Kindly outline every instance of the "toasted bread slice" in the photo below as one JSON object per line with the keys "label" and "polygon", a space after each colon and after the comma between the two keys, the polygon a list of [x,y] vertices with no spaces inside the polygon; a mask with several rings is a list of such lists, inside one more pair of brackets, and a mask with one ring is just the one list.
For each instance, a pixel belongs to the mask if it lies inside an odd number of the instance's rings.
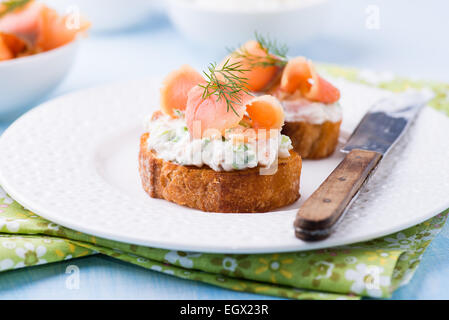
{"label": "toasted bread slice", "polygon": [[289,136],[295,151],[304,159],[318,159],[330,156],[335,150],[338,143],[341,121],[337,122],[333,122],[327,121],[321,124],[314,124],[302,121],[300,122],[285,122],[284,126],[282,130],[282,134]]}
{"label": "toasted bread slice", "polygon": [[231,171],[215,171],[206,166],[200,168],[193,166],[183,166],[167,161],[158,158],[154,151],[148,149],[147,142],[149,133],[145,133],[141,137],[139,160],[139,169],[144,190],[152,197],[164,199],[185,206],[209,212],[244,213],[265,212],[288,205],[296,201],[300,196],[299,191],[302,162],[300,157],[297,153],[292,151],[289,158],[279,159],[276,173],[269,175],[260,175],[259,168]]}

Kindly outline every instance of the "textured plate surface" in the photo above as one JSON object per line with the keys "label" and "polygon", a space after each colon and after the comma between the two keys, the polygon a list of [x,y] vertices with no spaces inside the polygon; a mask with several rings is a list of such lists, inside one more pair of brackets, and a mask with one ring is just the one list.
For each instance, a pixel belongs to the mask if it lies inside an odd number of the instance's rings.
{"label": "textured plate surface", "polygon": [[[290,207],[264,214],[212,214],[189,209],[162,200],[150,199],[141,188],[137,168],[138,144],[144,118],[158,107],[158,81],[148,79],[131,83],[91,89],[68,95],[49,102],[29,112],[13,124],[0,139],[0,183],[9,194],[25,207],[50,220],[80,231],[109,239],[150,246],[191,251],[249,253],[305,250],[351,243],[382,236],[421,222],[449,207],[449,119],[431,108],[425,108],[407,134],[381,164],[376,174],[367,185],[330,238],[322,242],[306,243],[294,238],[293,223],[297,208],[329,174],[342,158],[339,154],[325,160],[304,162],[301,190],[302,198]],[[376,101],[392,93],[342,81],[336,81],[342,92],[344,116],[343,126],[347,133],[351,131],[369,107]]]}

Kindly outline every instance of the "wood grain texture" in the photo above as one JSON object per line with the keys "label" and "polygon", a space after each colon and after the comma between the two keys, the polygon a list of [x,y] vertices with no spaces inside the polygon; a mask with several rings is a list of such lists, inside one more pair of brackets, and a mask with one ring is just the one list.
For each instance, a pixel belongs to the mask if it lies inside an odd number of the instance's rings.
{"label": "wood grain texture", "polygon": [[312,195],[305,202],[299,209],[295,222],[296,236],[304,240],[320,240],[329,236],[330,228],[336,223],[343,213],[350,202],[357,193],[372,171],[376,167],[382,156],[377,152],[362,150],[352,150],[329,176]]}

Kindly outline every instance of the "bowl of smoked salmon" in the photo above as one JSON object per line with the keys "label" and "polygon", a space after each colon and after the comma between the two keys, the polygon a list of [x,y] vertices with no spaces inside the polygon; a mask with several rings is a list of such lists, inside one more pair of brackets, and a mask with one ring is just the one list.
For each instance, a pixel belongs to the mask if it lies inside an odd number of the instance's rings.
{"label": "bowl of smoked salmon", "polygon": [[11,1],[0,3],[0,114],[5,114],[28,106],[55,88],[62,80],[68,72],[75,57],[78,45],[77,35],[85,32],[89,27],[89,23],[81,18],[68,15],[62,16],[38,1],[30,0],[18,2]]}

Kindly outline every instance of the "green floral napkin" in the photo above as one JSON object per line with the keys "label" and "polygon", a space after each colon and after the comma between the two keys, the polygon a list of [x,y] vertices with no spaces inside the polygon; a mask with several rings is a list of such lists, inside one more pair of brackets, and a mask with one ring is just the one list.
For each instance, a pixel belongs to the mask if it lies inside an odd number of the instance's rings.
{"label": "green floral napkin", "polygon": [[[367,242],[334,248],[304,252],[243,255],[232,255],[196,253],[166,250],[126,244],[95,237],[62,227],[44,219],[25,209],[11,198],[0,188],[0,271],[8,270],[65,260],[100,253],[156,271],[182,278],[199,281],[233,290],[298,299],[358,299],[363,296],[374,297],[389,297],[396,288],[407,283],[412,277],[426,248],[443,226],[447,218],[448,210],[418,225],[394,234]],[[430,105],[449,114],[449,85],[429,82],[414,82],[385,75],[380,76],[332,66],[322,66],[322,70],[334,76],[340,76],[351,80],[392,90],[401,90],[411,87],[417,88],[428,87],[434,90],[436,97]]]}

